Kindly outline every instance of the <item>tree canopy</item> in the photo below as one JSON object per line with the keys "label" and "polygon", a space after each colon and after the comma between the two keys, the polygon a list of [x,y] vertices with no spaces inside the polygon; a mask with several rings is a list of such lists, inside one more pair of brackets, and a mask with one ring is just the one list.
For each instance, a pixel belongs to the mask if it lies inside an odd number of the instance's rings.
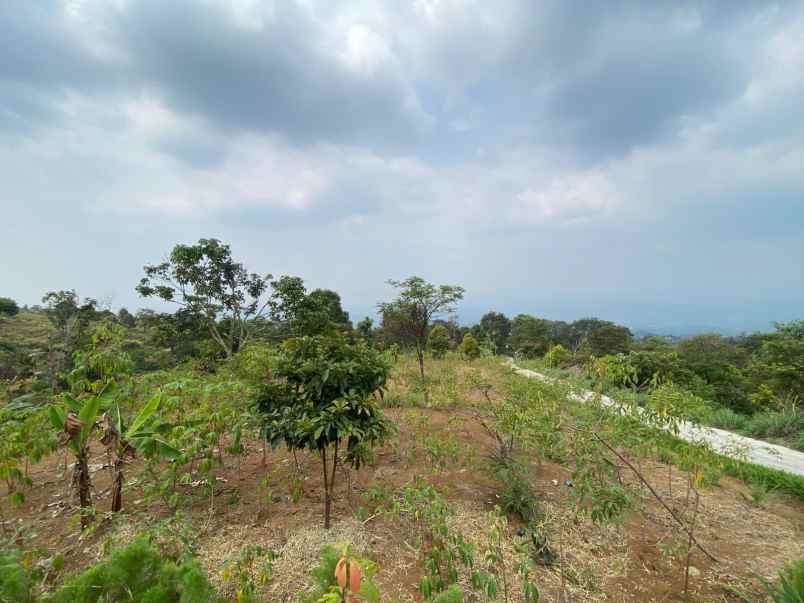
{"label": "tree canopy", "polygon": [[144,297],[155,297],[177,304],[202,321],[214,340],[228,357],[246,343],[252,333],[253,319],[262,316],[268,302],[261,299],[267,288],[270,275],[262,276],[255,273],[249,273],[243,265],[233,260],[230,247],[216,239],[200,239],[196,245],[177,244],[173,249],[167,262],[144,266],[145,275],[135,289]]}
{"label": "tree canopy", "polygon": [[454,312],[456,303],[462,299],[465,292],[464,287],[447,285],[436,286],[419,277],[414,276],[402,281],[389,280],[388,284],[399,290],[397,298],[390,302],[379,303],[379,309],[383,316],[383,328],[389,321],[401,338],[412,343],[415,347],[419,363],[421,377],[424,382],[424,355],[431,322],[436,317]]}

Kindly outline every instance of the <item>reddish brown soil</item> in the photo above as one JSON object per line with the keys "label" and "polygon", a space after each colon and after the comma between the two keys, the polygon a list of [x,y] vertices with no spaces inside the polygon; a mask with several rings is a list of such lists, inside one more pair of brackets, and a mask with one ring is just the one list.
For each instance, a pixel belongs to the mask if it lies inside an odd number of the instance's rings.
{"label": "reddish brown soil", "polygon": [[[544,601],[558,601],[561,588],[560,567],[565,569],[564,583],[576,581],[565,600],[652,601],[681,601],[684,578],[684,558],[664,555],[659,545],[679,542],[680,535],[668,513],[647,493],[640,511],[630,514],[622,527],[601,530],[584,519],[573,521],[569,489],[563,485],[569,471],[555,464],[531,462],[534,488],[547,508],[555,511],[556,518],[551,537],[566,565],[536,570]],[[483,469],[483,457],[492,449],[493,441],[469,410],[387,410],[400,427],[398,441],[377,451],[375,463],[338,482],[333,514],[335,523],[355,516],[359,508],[368,506],[363,496],[372,485],[382,485],[394,491],[420,476],[439,488],[451,504],[472,514],[491,509],[497,502],[498,485]],[[711,562],[698,550],[690,557],[693,569],[687,601],[737,601],[726,589],[729,584],[751,584],[753,572],[771,577],[783,563],[804,555],[804,505],[799,501],[775,497],[760,508],[749,502],[748,489],[741,483],[725,477],[718,486],[702,491],[695,535],[719,562]],[[191,516],[203,558],[205,539],[242,525],[243,545],[253,542],[282,542],[299,529],[322,523],[323,494],[320,459],[308,454],[298,455],[306,478],[302,500],[294,504],[287,489],[295,467],[284,450],[269,452],[266,466],[259,443],[251,442],[241,459],[227,456],[217,475],[225,481],[210,513],[210,499],[197,494],[183,511]],[[26,503],[19,509],[5,510],[4,527],[25,526],[33,536],[25,545],[65,553],[68,571],[85,567],[99,557],[99,546],[113,530],[127,523],[142,527],[172,513],[160,500],[146,502],[138,486],[126,487],[122,516],[110,520],[109,472],[97,466],[107,461],[99,446],[92,451],[94,494],[98,515],[95,529],[81,537],[69,488],[71,466],[64,477],[64,454],[53,455],[32,469],[33,486],[26,493]],[[365,524],[373,557],[378,563],[385,596],[419,600],[415,589],[423,573],[414,542],[401,524],[367,510]],[[440,471],[427,462],[416,435],[424,433],[451,434],[459,443],[459,458]],[[667,467],[657,463],[643,470],[665,500],[680,513],[685,509],[685,478],[677,471],[672,479],[673,494],[668,494]],[[259,482],[272,470],[275,501],[268,505]],[[139,468],[136,459],[127,469],[127,480],[136,477]],[[404,450],[415,446],[416,454],[405,458]]]}

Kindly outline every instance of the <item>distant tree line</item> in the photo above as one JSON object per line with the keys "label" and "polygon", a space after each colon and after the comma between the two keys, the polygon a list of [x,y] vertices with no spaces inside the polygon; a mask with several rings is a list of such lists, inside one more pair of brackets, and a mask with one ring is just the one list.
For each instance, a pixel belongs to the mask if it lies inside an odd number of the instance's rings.
{"label": "distant tree line", "polygon": [[64,386],[65,376],[72,369],[75,353],[90,344],[94,325],[103,323],[115,327],[117,345],[129,355],[137,371],[164,369],[190,361],[203,370],[214,370],[218,362],[232,357],[252,341],[279,343],[291,337],[309,337],[336,334],[362,341],[379,350],[408,350],[416,353],[422,380],[426,379],[425,359],[458,352],[469,359],[483,354],[545,359],[549,365],[583,365],[593,358],[625,357],[637,388],[644,388],[656,377],[682,384],[698,395],[743,412],[788,400],[798,405],[804,394],[804,321],[777,325],[776,332],[727,337],[715,334],[696,335],[677,343],[661,337],[635,338],[627,327],[593,317],[567,322],[520,314],[510,318],[496,310],[486,313],[476,325],[459,325],[454,312],[465,291],[458,285],[434,285],[418,277],[388,282],[396,291],[396,298],[378,304],[379,324],[367,317],[353,325],[338,293],[327,289],[308,289],[300,277],[253,273],[233,258],[230,246],[215,239],[200,239],[196,244],[175,246],[165,262],[147,265],[136,289],[144,298],[154,298],[176,306],[173,312],[119,310],[116,314],[93,298],[81,298],[75,290],[49,291],[39,306],[21,308],[13,299],[0,296],[0,378],[16,383],[31,381],[54,392]]}

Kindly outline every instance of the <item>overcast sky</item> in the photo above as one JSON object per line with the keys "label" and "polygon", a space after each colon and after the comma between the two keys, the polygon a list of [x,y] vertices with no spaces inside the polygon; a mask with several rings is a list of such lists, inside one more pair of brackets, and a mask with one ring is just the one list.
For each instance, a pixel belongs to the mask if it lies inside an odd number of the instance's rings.
{"label": "overcast sky", "polygon": [[573,2],[418,0],[361,1],[7,0],[0,2],[0,294],[36,304],[46,290],[68,288],[133,309],[145,305],[133,291],[145,264],[163,259],[174,243],[215,236],[231,244],[235,255],[254,271],[303,276],[310,286],[336,289],[356,319],[391,293],[383,281],[416,274],[438,283],[461,284],[468,290],[461,317],[468,322],[489,309],[567,319],[593,314],[638,327],[674,328],[684,324],[755,330],[773,321],[804,317],[804,7],[801,2]]}

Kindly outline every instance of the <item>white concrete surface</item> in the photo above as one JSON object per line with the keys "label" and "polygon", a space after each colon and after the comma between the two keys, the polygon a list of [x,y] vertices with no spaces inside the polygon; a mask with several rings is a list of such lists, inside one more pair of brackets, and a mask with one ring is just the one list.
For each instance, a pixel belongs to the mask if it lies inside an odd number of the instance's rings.
{"label": "white concrete surface", "polygon": [[[735,434],[724,430],[701,426],[682,420],[678,436],[689,442],[706,441],[717,451],[726,456],[743,460],[766,467],[804,476],[804,453],[788,448]],[[527,378],[551,381],[547,376],[532,370],[519,368],[511,362],[512,369],[518,374]],[[572,393],[573,399],[583,402],[596,395],[591,390]],[[626,408],[607,396],[602,396],[601,400],[604,405]]]}

